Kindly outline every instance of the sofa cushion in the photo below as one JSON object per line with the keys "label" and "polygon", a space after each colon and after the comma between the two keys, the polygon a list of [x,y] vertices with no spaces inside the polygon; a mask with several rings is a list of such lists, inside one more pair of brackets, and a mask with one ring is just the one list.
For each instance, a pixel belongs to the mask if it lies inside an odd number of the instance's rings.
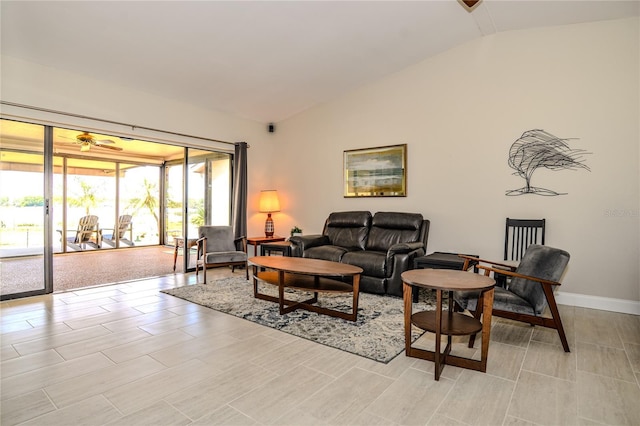
{"label": "sofa cushion", "polygon": [[381,278],[388,277],[386,264],[387,262],[386,252],[368,251],[358,251],[348,252],[343,255],[341,262],[344,263],[360,267],[363,269],[363,275]]}
{"label": "sofa cushion", "polygon": [[398,243],[415,242],[420,240],[420,232],[423,221],[423,216],[418,213],[382,212],[377,212],[373,218],[369,234],[366,245],[366,250],[384,251],[385,252],[393,245]]}
{"label": "sofa cushion", "polygon": [[302,257],[315,259],[326,260],[336,262],[341,262],[342,257],[347,251],[345,248],[331,245],[326,245],[322,246],[312,247],[305,250]]}
{"label": "sofa cushion", "polygon": [[239,262],[243,262],[247,261],[247,254],[243,252],[239,251],[223,251],[225,252],[220,252],[206,253],[205,258],[207,264]]}
{"label": "sofa cushion", "polygon": [[331,213],[326,222],[323,234],[328,237],[332,245],[346,248],[348,250],[364,250],[366,245],[369,229],[371,222],[371,213],[367,211],[353,211],[351,212],[337,212]]}

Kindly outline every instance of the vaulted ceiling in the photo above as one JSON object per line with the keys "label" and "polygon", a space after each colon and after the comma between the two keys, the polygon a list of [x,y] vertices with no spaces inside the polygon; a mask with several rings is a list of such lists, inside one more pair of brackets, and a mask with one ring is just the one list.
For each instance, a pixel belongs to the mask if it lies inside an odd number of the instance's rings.
{"label": "vaulted ceiling", "polygon": [[483,0],[470,10],[457,0],[410,1],[62,1],[3,1],[1,5],[1,48],[2,54],[210,109],[219,110],[263,123],[279,121],[465,42],[498,32],[639,16],[640,4],[637,0],[617,1],[578,0],[568,1]]}

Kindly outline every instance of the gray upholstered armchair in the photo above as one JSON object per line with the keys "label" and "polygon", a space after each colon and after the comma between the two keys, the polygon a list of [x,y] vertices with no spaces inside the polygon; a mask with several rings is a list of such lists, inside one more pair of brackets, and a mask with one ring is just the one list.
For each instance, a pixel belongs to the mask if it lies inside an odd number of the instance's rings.
{"label": "gray upholstered armchair", "polygon": [[200,226],[198,229],[197,251],[196,272],[196,282],[200,267],[204,272],[204,282],[206,285],[206,275],[207,267],[214,266],[231,266],[233,273],[236,266],[244,266],[246,273],[246,278],[249,278],[248,274],[246,244],[246,237],[234,238],[233,231],[230,226]]}
{"label": "gray upholstered armchair", "polygon": [[[557,329],[565,353],[570,351],[554,295],[554,287],[558,286],[570,259],[569,253],[563,250],[546,246],[533,244],[528,247],[517,268],[503,263],[487,261],[482,259],[472,258],[480,261],[478,268],[484,270],[486,275],[498,273],[506,276],[511,279],[507,288],[495,287],[493,310],[492,315],[555,329]],[[477,304],[478,293],[472,291],[454,292],[454,299],[459,308],[470,310],[476,318],[480,318],[482,306]],[[548,305],[552,318],[542,316]],[[468,346],[473,347],[474,340],[473,335]]]}

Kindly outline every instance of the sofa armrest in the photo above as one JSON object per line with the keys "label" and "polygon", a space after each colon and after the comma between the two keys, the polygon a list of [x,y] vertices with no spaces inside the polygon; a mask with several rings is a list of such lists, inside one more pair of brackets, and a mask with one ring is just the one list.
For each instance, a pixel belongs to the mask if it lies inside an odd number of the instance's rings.
{"label": "sofa armrest", "polygon": [[418,257],[425,255],[424,243],[419,243],[397,244],[397,246],[405,246],[409,245],[416,248],[412,250],[406,250],[410,247],[404,247],[403,251],[391,251],[391,248],[387,255],[387,267],[392,269],[387,284],[387,294],[399,297],[403,297],[403,284],[401,276],[402,272],[413,268],[414,260]]}
{"label": "sofa armrest", "polygon": [[304,235],[302,236],[292,236],[289,240],[292,245],[291,253],[293,257],[301,257],[305,250],[313,247],[325,245],[330,244],[329,238],[324,235]]}
{"label": "sofa armrest", "polygon": [[411,242],[409,243],[399,243],[392,245],[389,249],[387,253],[388,258],[393,256],[397,254],[403,254],[410,253],[413,251],[421,249],[424,253],[425,246],[423,242]]}
{"label": "sofa armrest", "polygon": [[424,255],[426,251],[424,242],[411,242],[409,243],[398,243],[391,246],[387,252],[386,263],[388,269],[389,277],[386,290],[388,294],[400,297],[403,296],[401,273],[412,268],[414,259]]}

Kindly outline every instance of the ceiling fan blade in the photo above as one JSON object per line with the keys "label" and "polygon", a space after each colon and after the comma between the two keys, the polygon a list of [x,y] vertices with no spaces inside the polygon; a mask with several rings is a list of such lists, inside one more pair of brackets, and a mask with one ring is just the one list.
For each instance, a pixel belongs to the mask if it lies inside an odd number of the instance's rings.
{"label": "ceiling fan blade", "polygon": [[116,143],[112,140],[98,140],[94,142],[98,145],[101,144],[112,144]]}
{"label": "ceiling fan blade", "polygon": [[115,146],[98,144],[93,145],[99,148],[104,148],[113,150],[118,151],[122,151],[123,149],[123,148]]}

